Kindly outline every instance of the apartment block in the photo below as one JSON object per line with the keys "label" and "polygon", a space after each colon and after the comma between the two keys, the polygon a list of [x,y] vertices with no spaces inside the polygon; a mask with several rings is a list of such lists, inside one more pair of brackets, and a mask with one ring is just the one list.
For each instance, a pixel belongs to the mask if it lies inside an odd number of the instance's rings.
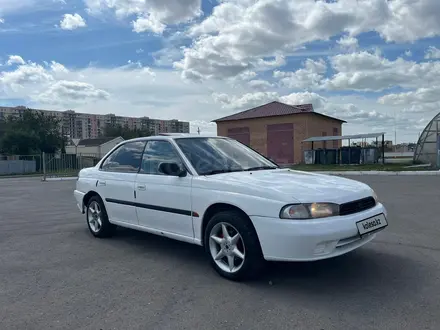
{"label": "apartment block", "polygon": [[146,129],[150,131],[154,134],[165,133],[189,133],[190,129],[189,122],[183,122],[176,119],[168,120],[153,119],[148,117],[134,117],[118,116],[114,114],[110,114],[102,115],[86,113],[79,113],[72,110],[62,111],[57,111],[34,109],[30,109],[22,106],[12,107],[0,107],[0,120],[10,116],[21,116],[25,110],[37,111],[54,116],[60,120],[60,131],[66,136],[70,138],[83,139],[96,138],[103,135],[106,125],[117,125],[126,126],[131,129]]}

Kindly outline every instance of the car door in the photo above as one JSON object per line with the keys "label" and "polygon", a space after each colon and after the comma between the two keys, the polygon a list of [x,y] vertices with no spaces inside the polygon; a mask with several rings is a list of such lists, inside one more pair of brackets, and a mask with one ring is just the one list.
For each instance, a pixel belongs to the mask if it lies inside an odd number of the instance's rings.
{"label": "car door", "polygon": [[160,171],[159,166],[161,162],[173,162],[178,164],[183,168],[184,164],[178,152],[173,144],[166,140],[149,140],[144,151],[141,168],[137,176],[135,188],[136,190],[136,208],[139,225],[152,229],[158,230],[180,236],[189,237],[194,237],[192,218],[191,205],[191,187],[192,177],[189,173],[184,177],[167,175]]}
{"label": "car door", "polygon": [[120,146],[111,153],[103,162],[100,168],[99,177],[96,183],[97,191],[104,200],[109,218],[111,222],[119,222],[138,225],[134,194],[136,176],[140,168],[142,155],[145,144],[144,140],[138,142],[129,142]]}

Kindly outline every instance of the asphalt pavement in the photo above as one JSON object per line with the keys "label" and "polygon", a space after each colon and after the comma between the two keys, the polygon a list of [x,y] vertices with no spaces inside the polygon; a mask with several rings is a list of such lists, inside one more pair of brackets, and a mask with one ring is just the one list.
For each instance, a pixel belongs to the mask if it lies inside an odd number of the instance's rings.
{"label": "asphalt pavement", "polygon": [[246,283],[234,283],[221,278],[213,271],[200,247],[130,230],[119,230],[116,236],[110,239],[95,239],[89,234],[84,217],[77,209],[72,194],[75,181],[42,182],[37,178],[15,179],[0,179],[0,329],[40,330],[55,329],[90,330],[223,329],[272,329],[305,329],[309,330],[350,329],[438,329],[440,324],[440,215],[440,176],[360,176],[351,178],[371,184],[389,210],[389,227],[368,245],[347,255],[329,260],[310,263],[270,263],[260,280]]}

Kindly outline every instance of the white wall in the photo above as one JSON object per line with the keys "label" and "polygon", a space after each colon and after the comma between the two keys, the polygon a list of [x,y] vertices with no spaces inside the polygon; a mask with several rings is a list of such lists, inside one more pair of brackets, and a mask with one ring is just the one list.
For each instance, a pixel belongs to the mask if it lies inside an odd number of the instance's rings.
{"label": "white wall", "polygon": [[125,140],[124,139],[120,137],[114,139],[99,146],[82,146],[80,145],[76,147],[74,146],[66,146],[66,153],[69,154],[76,154],[91,155],[89,156],[95,155],[100,158],[102,157],[118,144]]}
{"label": "white wall", "polygon": [[78,147],[72,146],[66,146],[66,154],[79,154],[98,155],[99,153],[99,146],[87,146],[89,147],[83,146],[76,146]]}
{"label": "white wall", "polygon": [[117,138],[104,144],[103,143],[100,147],[100,157],[102,157],[118,144],[124,141],[124,139],[120,137]]}

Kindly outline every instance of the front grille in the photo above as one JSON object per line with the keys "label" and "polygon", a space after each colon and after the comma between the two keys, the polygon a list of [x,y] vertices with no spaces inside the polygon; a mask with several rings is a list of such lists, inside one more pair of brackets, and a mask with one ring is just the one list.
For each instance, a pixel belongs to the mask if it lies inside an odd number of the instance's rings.
{"label": "front grille", "polygon": [[376,200],[372,197],[368,197],[361,199],[346,203],[340,205],[340,215],[348,215],[364,211],[365,210],[372,208],[376,205]]}

